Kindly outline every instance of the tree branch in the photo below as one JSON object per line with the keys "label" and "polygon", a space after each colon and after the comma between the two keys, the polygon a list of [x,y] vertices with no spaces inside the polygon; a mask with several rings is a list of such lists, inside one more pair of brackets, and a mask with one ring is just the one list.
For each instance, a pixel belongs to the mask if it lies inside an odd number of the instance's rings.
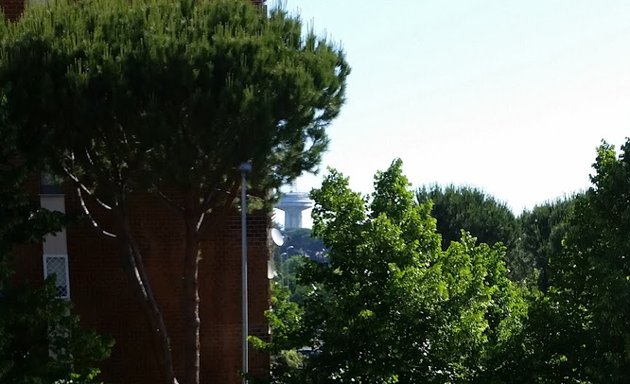
{"label": "tree branch", "polygon": [[83,197],[81,190],[81,188],[77,188],[77,194],[79,198],[80,204],[84,212],[88,217],[92,223],[93,227],[100,231],[103,235],[113,238],[117,238],[117,235],[116,235],[101,228],[94,218],[93,214],[91,212],[87,206]]}
{"label": "tree branch", "polygon": [[154,186],[159,197],[172,209],[177,213],[179,214],[183,214],[185,210],[182,206],[176,203],[160,190],[158,186],[154,184]]}
{"label": "tree branch", "polygon": [[94,195],[83,183],[82,184],[76,175],[75,175],[68,169],[64,166],[62,166],[66,174],[74,183],[78,190],[86,193],[96,202],[102,207],[107,210],[112,210],[112,207],[107,204]]}
{"label": "tree branch", "polygon": [[[220,215],[224,214],[228,211],[237,195],[240,186],[239,183],[234,182],[229,191],[218,189],[214,191],[219,192],[223,192],[223,196],[225,197],[225,201],[223,205],[218,207],[217,211],[213,211],[212,217],[215,218]],[[207,208],[203,213],[197,225],[198,230],[199,234],[207,229],[203,228],[207,225],[208,221],[205,220],[207,211]],[[217,203],[216,197],[217,195],[215,194],[215,199],[211,200],[213,203]]]}

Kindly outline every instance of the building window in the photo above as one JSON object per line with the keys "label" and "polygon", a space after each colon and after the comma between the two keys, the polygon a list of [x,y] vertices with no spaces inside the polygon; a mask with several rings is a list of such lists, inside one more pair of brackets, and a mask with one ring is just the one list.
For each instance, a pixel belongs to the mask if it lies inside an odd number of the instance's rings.
{"label": "building window", "polygon": [[68,264],[68,255],[44,255],[44,279],[54,275],[56,294],[58,298],[70,299],[69,275]]}
{"label": "building window", "polygon": [[61,180],[47,173],[42,173],[40,180],[40,194],[45,195],[54,195],[63,194],[63,190]]}

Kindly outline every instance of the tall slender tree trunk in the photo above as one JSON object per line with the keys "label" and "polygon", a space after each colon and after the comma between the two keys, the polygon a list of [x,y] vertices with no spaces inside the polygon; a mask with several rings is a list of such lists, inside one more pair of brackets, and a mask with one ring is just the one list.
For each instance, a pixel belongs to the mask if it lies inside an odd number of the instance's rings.
{"label": "tall slender tree trunk", "polygon": [[178,384],[174,369],[170,341],[162,313],[151,288],[139,248],[130,230],[130,228],[127,218],[123,215],[119,216],[121,231],[119,238],[123,260],[124,269],[136,295],[141,303],[142,308],[146,318],[150,325],[156,354],[162,377],[161,381],[165,384]]}
{"label": "tall slender tree trunk", "polygon": [[184,341],[185,369],[184,384],[199,384],[200,362],[200,339],[199,292],[198,275],[200,254],[199,235],[197,222],[200,217],[198,203],[191,194],[187,194],[185,206],[185,254],[183,276],[183,292],[185,335]]}

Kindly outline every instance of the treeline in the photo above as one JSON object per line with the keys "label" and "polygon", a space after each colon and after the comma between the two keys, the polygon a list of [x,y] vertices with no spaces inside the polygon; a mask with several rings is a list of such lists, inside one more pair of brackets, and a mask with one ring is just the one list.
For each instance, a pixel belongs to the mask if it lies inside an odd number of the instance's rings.
{"label": "treeline", "polygon": [[475,188],[433,187],[412,191],[399,160],[375,176],[375,192],[366,197],[348,188],[348,178],[333,170],[311,197],[315,198],[313,236],[322,240],[328,251],[325,264],[302,260],[293,289],[301,289],[298,301],[289,299],[293,293],[277,281],[274,285],[273,309],[268,313],[274,333],[271,343],[258,342],[258,347],[267,348],[273,355],[272,382],[280,383],[630,383],[630,179],[630,140],[617,153],[614,147],[605,143],[598,148],[591,187],[581,194],[542,205],[515,217],[506,206]]}
{"label": "treeline", "polygon": [[451,186],[443,187],[437,186],[420,188],[416,193],[419,203],[432,203],[432,215],[437,221],[437,231],[441,236],[443,249],[447,249],[451,242],[460,240],[462,230],[467,231],[480,243],[491,245],[501,243],[506,249],[505,260],[511,280],[537,285],[540,290],[546,292],[549,284],[548,263],[553,254],[558,254],[561,250],[561,244],[566,232],[566,221],[578,196],[576,195],[546,202],[536,206],[531,210],[526,210],[516,217],[505,203],[501,202],[477,188]]}

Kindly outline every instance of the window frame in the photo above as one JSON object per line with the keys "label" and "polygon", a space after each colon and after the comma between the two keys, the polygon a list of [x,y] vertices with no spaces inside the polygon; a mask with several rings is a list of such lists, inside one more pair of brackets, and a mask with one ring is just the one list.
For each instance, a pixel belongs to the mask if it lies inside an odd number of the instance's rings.
{"label": "window frame", "polygon": [[[55,274],[55,280],[56,296],[57,298],[69,300],[71,296],[70,284],[69,267],[69,259],[67,254],[43,254],[43,266],[44,280],[46,280],[50,275]],[[65,270],[65,281],[66,295],[59,295],[59,291],[58,287],[63,285],[58,284],[61,278],[57,274],[53,272],[49,272],[48,267],[47,261],[54,258],[62,258]]]}

